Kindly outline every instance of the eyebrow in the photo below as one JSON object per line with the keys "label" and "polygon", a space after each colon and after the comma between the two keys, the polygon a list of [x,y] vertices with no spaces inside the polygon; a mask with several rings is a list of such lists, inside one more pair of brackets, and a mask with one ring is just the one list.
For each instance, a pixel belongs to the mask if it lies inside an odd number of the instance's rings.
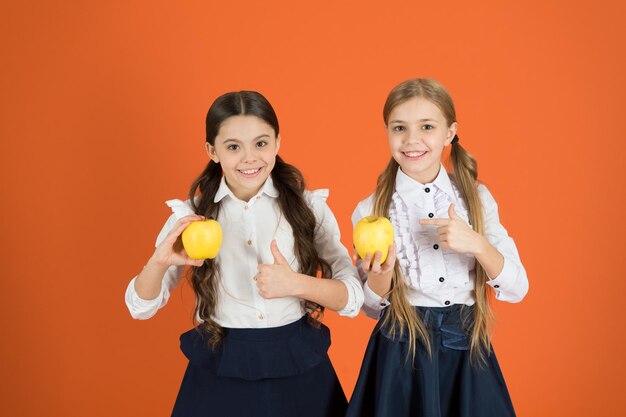
{"label": "eyebrow", "polygon": [[[231,142],[242,143],[242,141],[238,139],[234,138],[228,138],[223,141],[224,144],[228,142]],[[262,138],[269,137],[271,136],[267,134],[263,134],[253,139],[253,141],[256,141]]]}
{"label": "eyebrow", "polygon": [[[436,122],[437,120],[429,118],[423,118],[425,119],[420,119],[417,121],[422,122],[432,121]],[[401,120],[393,120],[388,123],[406,123],[405,121]]]}

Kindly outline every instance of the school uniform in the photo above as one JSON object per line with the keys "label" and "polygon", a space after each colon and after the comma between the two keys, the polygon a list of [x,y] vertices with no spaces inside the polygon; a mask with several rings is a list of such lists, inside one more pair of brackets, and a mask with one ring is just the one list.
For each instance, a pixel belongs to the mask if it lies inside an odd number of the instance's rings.
{"label": "school uniform", "polygon": [[[277,191],[270,176],[257,194],[247,202],[241,201],[231,192],[223,178],[213,201],[221,203],[218,219],[223,231],[223,243],[216,260],[219,266],[218,302],[214,319],[224,330],[224,337],[218,348],[209,350],[205,337],[195,328],[181,335],[181,349],[189,361],[171,416],[300,416],[323,417],[344,415],[347,402],[327,353],[330,343],[329,329],[325,325],[315,326],[305,313],[303,300],[296,297],[265,299],[260,296],[254,278],[259,264],[270,264],[274,262],[270,247],[271,241],[275,239],[280,250],[294,271],[300,270],[294,251],[293,230],[280,210]],[[357,315],[363,302],[362,287],[348,252],[341,243],[338,225],[326,202],[328,190],[305,191],[305,200],[316,216],[315,245],[319,255],[331,265],[334,278],[345,284],[348,292],[348,303],[338,314],[353,317]],[[180,281],[184,267],[171,266],[164,276],[160,294],[154,300],[143,300],[136,293],[132,279],[126,293],[126,302],[133,318],[148,319],[167,303],[171,291]],[[169,200],[168,204],[174,211],[159,234],[156,243],[157,247],[180,218],[193,213],[188,202]]]}
{"label": "school uniform", "polygon": [[[475,259],[472,255],[457,253],[440,246],[436,226],[419,224],[419,219],[448,218],[449,204],[454,203],[457,214],[469,224],[467,208],[459,190],[441,164],[440,172],[430,184],[420,184],[398,169],[390,210],[390,219],[394,228],[397,257],[404,278],[408,286],[407,298],[428,329],[432,347],[432,359],[419,343],[414,362],[406,362],[408,342],[406,336],[393,338],[389,329],[381,327],[382,319],[376,326],[368,344],[360,373],[347,413],[347,417],[387,416],[454,417],[515,416],[514,410],[493,348],[484,367],[470,366],[469,347],[475,298]],[[528,280],[514,242],[500,223],[496,202],[485,185],[478,185],[478,194],[483,205],[485,238],[504,256],[504,268],[497,277],[489,277],[487,284],[493,288],[497,300],[515,303],[521,301],[528,290]],[[359,260],[357,267],[363,283],[364,297],[363,311],[372,318],[381,319],[387,312],[391,302],[371,291]],[[374,195],[358,203],[352,217],[353,225],[373,211]]]}

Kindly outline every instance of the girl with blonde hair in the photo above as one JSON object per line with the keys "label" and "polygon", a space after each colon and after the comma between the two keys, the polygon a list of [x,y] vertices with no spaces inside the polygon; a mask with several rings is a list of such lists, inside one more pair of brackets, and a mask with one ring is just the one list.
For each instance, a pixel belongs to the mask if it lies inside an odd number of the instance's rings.
{"label": "girl with blonde hair", "polygon": [[[353,224],[368,215],[389,217],[394,227],[395,241],[385,262],[381,266],[381,253],[370,254],[356,262],[364,285],[364,313],[379,320],[369,341],[358,380],[347,413],[347,417],[388,416],[444,417],[449,416],[480,417],[499,417],[514,416],[515,412],[491,343],[490,330],[492,315],[489,303],[493,293],[497,300],[515,303],[522,300],[528,289],[528,280],[513,240],[499,221],[497,204],[486,186],[479,183],[476,162],[459,142],[454,104],[447,90],[432,79],[413,79],[401,83],[391,91],[384,106],[383,115],[392,158],[378,179],[375,192],[356,207],[352,217]],[[450,146],[453,171],[449,174],[441,162],[444,149]]]}

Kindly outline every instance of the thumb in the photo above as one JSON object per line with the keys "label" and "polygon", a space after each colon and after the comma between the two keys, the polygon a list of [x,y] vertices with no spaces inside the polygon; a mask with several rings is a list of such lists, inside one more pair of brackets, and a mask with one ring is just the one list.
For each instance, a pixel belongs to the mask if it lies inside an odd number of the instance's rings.
{"label": "thumb", "polygon": [[276,241],[277,240],[272,240],[270,249],[274,258],[274,264],[277,265],[288,265],[287,261],[278,248]]}
{"label": "thumb", "polygon": [[448,212],[450,220],[451,219],[460,219],[460,218],[454,209],[455,205],[453,202],[452,204],[450,204]]}

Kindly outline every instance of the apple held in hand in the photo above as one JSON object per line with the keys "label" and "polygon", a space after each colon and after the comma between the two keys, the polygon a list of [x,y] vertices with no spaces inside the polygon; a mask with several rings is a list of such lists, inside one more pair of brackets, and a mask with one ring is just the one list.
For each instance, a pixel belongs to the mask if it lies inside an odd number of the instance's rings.
{"label": "apple held in hand", "polygon": [[216,257],[219,251],[222,241],[222,229],[217,221],[210,219],[192,222],[182,233],[182,243],[189,257],[196,260],[209,258],[212,259]]}
{"label": "apple held in hand", "polygon": [[361,219],[355,226],[353,236],[353,241],[357,252],[360,258],[365,259],[367,252],[374,256],[376,251],[380,251],[382,255],[380,263],[384,263],[388,254],[389,247],[394,241],[394,234],[393,227],[390,221],[384,217],[368,216]]}

